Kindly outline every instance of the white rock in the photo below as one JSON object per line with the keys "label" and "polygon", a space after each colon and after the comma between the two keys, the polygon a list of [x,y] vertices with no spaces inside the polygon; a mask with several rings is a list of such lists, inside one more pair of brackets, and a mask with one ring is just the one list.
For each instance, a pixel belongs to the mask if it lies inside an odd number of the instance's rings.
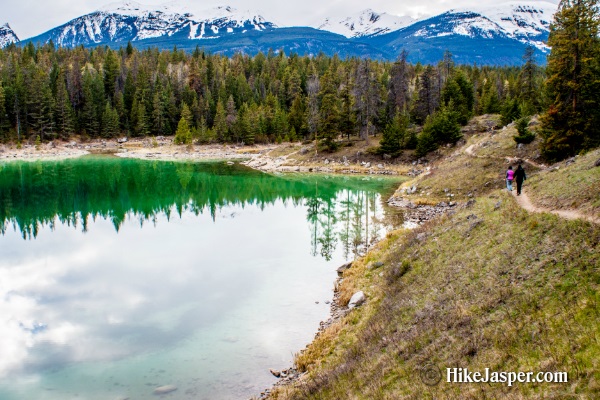
{"label": "white rock", "polygon": [[156,388],[153,392],[155,394],[160,395],[170,393],[177,390],[177,387],[173,385],[164,385],[166,386],[161,386]]}
{"label": "white rock", "polygon": [[361,305],[366,301],[366,297],[363,291],[359,291],[352,296],[348,304],[349,309],[352,309]]}

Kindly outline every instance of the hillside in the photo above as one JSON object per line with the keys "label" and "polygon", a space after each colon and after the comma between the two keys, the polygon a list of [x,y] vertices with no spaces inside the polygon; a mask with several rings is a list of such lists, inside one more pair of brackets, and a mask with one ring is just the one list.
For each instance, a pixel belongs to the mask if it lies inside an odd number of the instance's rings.
{"label": "hillside", "polygon": [[[458,200],[459,206],[446,216],[429,222],[412,231],[394,231],[370,253],[344,272],[338,293],[340,305],[345,305],[354,292],[363,290],[367,298],[365,305],[350,311],[318,336],[296,359],[298,370],[307,372],[292,385],[276,389],[270,397],[277,399],[456,399],[506,398],[513,399],[591,399],[600,396],[599,334],[598,318],[600,279],[600,225],[580,219],[569,220],[551,213],[530,213],[519,206],[515,197],[503,190],[504,169],[517,157],[529,160],[525,166],[529,175],[524,188],[534,203],[546,201],[548,208],[556,205],[599,218],[597,197],[589,194],[600,179],[600,168],[594,166],[599,150],[578,158],[567,165],[544,166],[538,163],[535,143],[517,149],[512,142],[513,127],[502,130],[473,129],[461,148],[446,148],[436,155],[429,172],[403,184],[395,195],[416,204],[435,204],[440,201]],[[568,372],[568,383],[517,383],[510,387],[506,384],[446,383],[446,369],[457,367],[471,371]],[[429,387],[427,373],[438,369],[444,379]],[[415,193],[408,195],[404,189],[415,186]]]}

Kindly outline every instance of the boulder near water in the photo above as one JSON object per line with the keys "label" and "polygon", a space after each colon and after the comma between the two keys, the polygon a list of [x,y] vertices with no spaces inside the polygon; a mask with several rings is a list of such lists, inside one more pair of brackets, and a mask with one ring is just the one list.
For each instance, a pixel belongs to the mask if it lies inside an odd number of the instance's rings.
{"label": "boulder near water", "polygon": [[366,301],[366,297],[363,291],[359,291],[352,296],[348,304],[348,308],[351,309],[355,308],[361,305]]}

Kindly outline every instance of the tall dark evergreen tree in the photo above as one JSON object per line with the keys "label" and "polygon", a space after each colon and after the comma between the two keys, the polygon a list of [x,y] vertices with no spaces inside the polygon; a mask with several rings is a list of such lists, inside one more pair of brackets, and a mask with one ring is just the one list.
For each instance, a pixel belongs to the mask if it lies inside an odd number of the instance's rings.
{"label": "tall dark evergreen tree", "polygon": [[371,60],[366,60],[360,61],[357,69],[355,81],[356,81],[354,93],[355,95],[355,102],[357,113],[357,121],[359,125],[362,139],[368,140],[368,136],[374,132],[374,120],[378,113],[378,107],[381,97],[378,88],[378,84]]}
{"label": "tall dark evergreen tree", "polygon": [[389,123],[387,125],[383,132],[382,138],[380,142],[379,153],[384,155],[388,155],[394,157],[398,156],[402,150],[406,146],[407,130],[409,119],[408,114],[404,114],[398,113],[394,119]]}
{"label": "tall dark evergreen tree", "polygon": [[542,119],[542,153],[550,159],[561,159],[575,154],[581,150],[600,145],[600,62],[600,46],[598,36],[598,26],[599,16],[597,0],[573,0],[571,1],[562,1],[551,28],[548,44],[552,49],[548,57],[546,93],[550,103],[549,108]]}
{"label": "tall dark evergreen tree", "polygon": [[439,105],[440,98],[439,93],[439,83],[438,74],[434,67],[428,65],[418,79],[417,86],[418,95],[413,108],[413,117],[417,123],[424,123],[427,117],[435,112]]}
{"label": "tall dark evergreen tree", "polygon": [[410,99],[409,85],[410,87],[409,68],[407,61],[408,53],[403,49],[397,61],[392,65],[388,90],[388,114],[392,119],[399,113],[407,113],[409,105]]}
{"label": "tall dark evergreen tree", "polygon": [[74,115],[67,88],[64,74],[60,74],[57,80],[56,85],[55,117],[57,133],[64,138],[68,138],[74,131]]}
{"label": "tall dark evergreen tree", "polygon": [[526,115],[533,115],[540,109],[540,102],[539,89],[536,81],[537,73],[536,75],[537,66],[535,58],[535,50],[533,46],[527,46],[524,53],[523,58],[524,63],[521,69],[519,76],[518,83],[520,95],[522,112]]}
{"label": "tall dark evergreen tree", "polygon": [[321,90],[319,94],[321,101],[318,132],[319,130],[320,143],[324,146],[327,151],[332,151],[337,148],[336,139],[339,133],[339,110],[337,98],[337,92],[334,81],[329,70],[323,77]]}

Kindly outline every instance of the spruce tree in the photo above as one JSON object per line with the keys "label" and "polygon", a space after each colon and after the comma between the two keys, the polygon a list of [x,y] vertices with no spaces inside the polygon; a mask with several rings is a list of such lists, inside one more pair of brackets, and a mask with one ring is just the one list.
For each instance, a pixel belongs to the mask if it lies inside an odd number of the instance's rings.
{"label": "spruce tree", "polygon": [[74,115],[73,109],[69,98],[69,94],[67,90],[66,83],[64,75],[60,74],[57,80],[56,87],[56,97],[54,113],[57,132],[64,138],[68,138],[73,133],[74,129],[73,115]]}
{"label": "spruce tree", "polygon": [[219,99],[217,106],[215,118],[214,123],[214,128],[217,140],[222,142],[226,140],[228,135],[227,115],[223,104]]}
{"label": "spruce tree", "polygon": [[188,145],[192,143],[192,134],[188,122],[184,116],[182,116],[179,121],[177,129],[174,140],[175,144],[184,144]]}
{"label": "spruce tree", "polygon": [[387,125],[383,132],[383,134],[378,152],[384,155],[388,155],[394,157],[398,156],[405,145],[405,141],[409,119],[407,114],[398,113],[395,117],[392,122]]}
{"label": "spruce tree", "polygon": [[600,145],[600,54],[600,48],[598,36],[598,20],[599,16],[597,0],[573,0],[571,1],[562,1],[551,28],[548,43],[552,50],[548,57],[546,91],[546,95],[550,102],[548,110],[542,117],[542,153],[553,161],[571,156],[582,150]]}
{"label": "spruce tree", "polygon": [[350,136],[356,132],[356,116],[354,110],[354,99],[352,95],[352,83],[349,70],[347,71],[345,77],[341,90],[340,96],[341,104],[341,108],[339,126],[340,132],[350,140]]}
{"label": "spruce tree", "polygon": [[150,134],[150,130],[147,113],[146,112],[146,108],[143,101],[139,101],[136,112],[136,123],[134,129],[134,133],[138,136],[146,136]]}
{"label": "spruce tree", "polygon": [[439,105],[439,84],[438,73],[432,66],[428,65],[418,79],[417,84],[417,91],[418,95],[414,104],[413,113],[412,113],[414,120],[418,123],[424,123],[427,117],[435,112]]}
{"label": "spruce tree", "polygon": [[118,136],[120,132],[119,121],[119,116],[116,110],[112,107],[107,100],[105,107],[102,118],[102,137],[109,138]]}
{"label": "spruce tree", "polygon": [[5,91],[0,80],[0,142],[6,138],[6,133],[10,125],[6,111],[5,96]]}
{"label": "spruce tree", "polygon": [[335,84],[329,71],[323,76],[321,92],[319,94],[321,102],[319,117],[319,129],[320,143],[324,146],[326,151],[334,151],[337,147],[336,139],[339,133],[339,112],[337,94]]}
{"label": "spruce tree", "polygon": [[116,80],[118,76],[119,72],[119,63],[117,58],[114,52],[109,49],[104,60],[103,70],[104,74],[103,78],[105,91],[106,95],[112,100],[114,96],[115,92]]}
{"label": "spruce tree", "polygon": [[536,75],[537,65],[535,59],[535,50],[533,46],[527,46],[524,53],[523,58],[524,64],[521,69],[518,80],[521,103],[522,103],[521,107],[525,115],[532,115],[536,113],[540,106],[539,91],[536,80]]}

